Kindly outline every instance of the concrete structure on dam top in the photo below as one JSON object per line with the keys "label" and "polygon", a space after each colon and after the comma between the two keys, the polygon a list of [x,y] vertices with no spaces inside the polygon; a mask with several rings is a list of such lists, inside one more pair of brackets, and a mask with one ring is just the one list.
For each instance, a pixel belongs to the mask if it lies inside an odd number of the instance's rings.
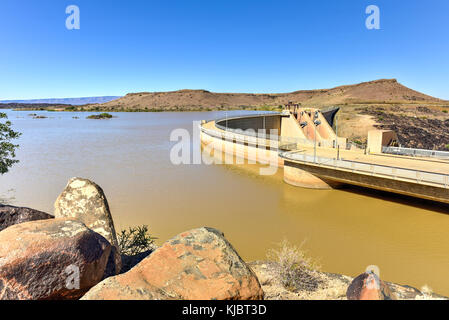
{"label": "concrete structure on dam top", "polygon": [[304,188],[325,189],[336,188],[344,183],[441,202],[449,203],[449,152],[401,148],[396,133],[386,130],[374,130],[369,132],[367,144],[363,146],[348,142],[346,138],[337,136],[333,128],[335,116],[339,109],[333,108],[326,110],[303,108],[299,105],[288,104],[282,113],[269,113],[255,114],[201,122],[201,142],[206,145],[214,141],[214,147],[221,152],[247,159],[264,163],[276,156],[277,163],[283,170],[285,183]]}

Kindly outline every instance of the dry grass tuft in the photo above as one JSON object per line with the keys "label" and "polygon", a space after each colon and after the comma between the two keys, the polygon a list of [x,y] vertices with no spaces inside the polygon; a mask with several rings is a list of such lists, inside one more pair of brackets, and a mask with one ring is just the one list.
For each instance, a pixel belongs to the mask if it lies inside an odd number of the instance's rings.
{"label": "dry grass tuft", "polygon": [[304,240],[300,246],[293,245],[285,239],[278,244],[278,248],[269,250],[267,258],[275,262],[274,267],[274,271],[276,275],[280,280],[281,284],[288,290],[293,291],[314,291],[318,289],[323,281],[318,271],[320,267],[314,260],[307,256],[306,252],[302,248],[305,242]]}
{"label": "dry grass tuft", "polygon": [[424,285],[421,289],[420,292],[421,290],[422,295],[417,295],[415,298],[415,300],[446,300],[442,297],[438,297],[434,296],[434,293],[432,289],[428,285]]}

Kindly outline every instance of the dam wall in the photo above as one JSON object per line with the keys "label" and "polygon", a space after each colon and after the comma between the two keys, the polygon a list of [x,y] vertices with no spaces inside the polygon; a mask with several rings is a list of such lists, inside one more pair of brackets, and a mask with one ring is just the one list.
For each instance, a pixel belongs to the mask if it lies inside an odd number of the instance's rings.
{"label": "dam wall", "polygon": [[207,128],[207,126],[212,124],[207,122],[206,127],[201,127],[201,142],[204,150],[218,161],[218,163],[226,163],[228,160],[235,164],[253,163],[274,165],[283,168],[285,160],[279,157],[278,146],[278,142],[234,133],[219,131]]}
{"label": "dam wall", "polygon": [[[239,164],[248,163],[271,164],[276,163],[277,167],[284,168],[284,158],[280,157],[278,153],[287,150],[297,150],[300,145],[307,145],[310,147],[313,143],[308,136],[306,136],[297,119],[293,114],[263,114],[220,119],[215,121],[205,122],[201,125],[201,141],[203,148],[212,148],[213,152],[208,150],[219,163],[223,163],[227,161]],[[288,183],[297,186],[316,189],[329,189],[337,186],[338,184],[332,181],[326,181],[303,170],[299,170],[295,168],[290,167],[284,170],[284,180]],[[270,129],[276,129],[279,135],[275,136],[270,135]],[[261,133],[267,136],[253,136]],[[314,124],[309,116],[309,123]]]}
{"label": "dam wall", "polygon": [[336,187],[340,184],[348,184],[415,197],[440,202],[449,203],[449,176],[445,174],[413,170],[411,169],[391,167],[369,163],[362,163],[354,161],[330,159],[318,158],[315,161],[312,156],[284,153],[280,156],[284,158],[284,181],[293,185],[311,188],[316,188],[320,186],[319,181],[321,180],[327,184],[321,185],[323,190],[331,187]]}
{"label": "dam wall", "polygon": [[288,184],[299,187],[311,189],[318,189],[323,190],[336,188],[341,185],[337,182],[323,179],[305,170],[295,166],[288,162],[284,162],[284,181]]}
{"label": "dam wall", "polygon": [[268,113],[259,115],[251,116],[237,117],[221,119],[216,121],[216,125],[217,127],[226,131],[226,129],[237,130],[255,130],[256,133],[261,132],[265,134],[270,134],[270,130],[277,130],[277,135],[281,134],[281,114],[270,114]]}
{"label": "dam wall", "polygon": [[[295,186],[316,189],[329,189],[338,187],[342,184],[347,184],[370,188],[440,202],[449,203],[449,162],[440,160],[387,155],[366,154],[362,149],[350,150],[346,148],[336,148],[335,139],[331,145],[327,139],[311,145],[311,139],[302,139],[298,137],[303,133],[295,115],[290,113],[252,116],[242,116],[237,118],[206,122],[201,123],[201,140],[204,148],[213,148],[213,157],[222,159],[223,153],[228,161],[222,160],[218,162],[231,164],[260,163],[283,168],[285,182]],[[281,135],[270,135],[254,136],[255,130],[261,128],[266,130],[279,128]],[[327,122],[323,129],[331,129]],[[315,119],[326,120],[314,114]],[[223,131],[223,123],[228,125]],[[252,133],[242,131],[252,129]],[[294,137],[284,137],[285,133]],[[312,118],[307,114],[308,120]]]}
{"label": "dam wall", "polygon": [[313,114],[309,115],[306,111],[298,111],[296,118],[299,124],[300,123],[308,124],[303,128],[302,129],[305,135],[308,140],[315,141],[315,138],[318,142],[319,141],[323,140],[318,129],[318,127],[315,131],[315,126],[312,119],[313,115]]}
{"label": "dam wall", "polygon": [[299,139],[306,140],[307,138],[299,124],[297,120],[295,119],[293,115],[291,115],[287,117],[283,117],[281,121],[281,136],[284,137],[296,137]]}

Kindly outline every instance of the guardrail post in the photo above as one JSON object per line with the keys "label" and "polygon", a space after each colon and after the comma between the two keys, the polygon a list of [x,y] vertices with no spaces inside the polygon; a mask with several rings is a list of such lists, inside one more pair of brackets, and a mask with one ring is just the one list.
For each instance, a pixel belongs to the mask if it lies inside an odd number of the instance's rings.
{"label": "guardrail post", "polygon": [[421,176],[420,172],[416,171],[416,177],[417,183],[420,183]]}

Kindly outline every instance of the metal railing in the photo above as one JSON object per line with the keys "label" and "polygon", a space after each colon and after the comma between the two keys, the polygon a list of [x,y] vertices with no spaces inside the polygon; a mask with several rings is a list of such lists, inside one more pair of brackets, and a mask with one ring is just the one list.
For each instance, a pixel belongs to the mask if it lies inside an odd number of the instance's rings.
{"label": "metal railing", "polygon": [[263,136],[255,136],[244,134],[237,133],[226,131],[220,131],[211,129],[207,129],[201,126],[200,125],[200,130],[210,136],[222,139],[228,141],[233,142],[237,142],[255,145],[256,146],[262,146],[267,147],[274,148],[278,149],[280,145],[279,139],[269,139],[269,135]]}
{"label": "metal railing", "polygon": [[[250,129],[245,130],[228,128],[225,130],[221,128],[222,126],[215,124],[215,126],[223,131],[208,129],[201,127],[201,130],[209,135],[230,141],[235,141],[239,142],[270,146],[270,141],[274,141],[274,144],[278,149],[291,151],[296,150],[302,147],[315,147],[315,142],[312,140],[293,137],[284,137],[274,134],[267,134],[264,130],[258,131]],[[316,146],[319,148],[336,148],[336,141],[317,141]]]}
{"label": "metal railing", "polygon": [[411,156],[416,157],[428,157],[442,159],[449,160],[449,152],[432,150],[418,149],[398,147],[382,147],[382,153],[397,155]]}
{"label": "metal railing", "polygon": [[312,165],[327,167],[338,170],[342,170],[360,174],[381,176],[396,180],[402,180],[415,183],[427,185],[435,185],[439,187],[449,189],[449,175],[431,172],[408,169],[398,167],[366,163],[356,161],[323,157],[310,155],[304,153],[292,152],[280,152],[279,156],[285,159],[306,163]]}
{"label": "metal railing", "polygon": [[[231,141],[235,140],[240,142],[251,143],[262,142],[263,140],[276,141],[278,149],[290,151],[297,150],[302,147],[315,147],[315,141],[308,139],[294,137],[280,136],[277,134],[266,133],[266,130],[262,129],[257,131],[253,129],[245,129],[247,130],[240,129],[228,128],[225,126],[218,124],[217,121],[221,122],[227,118],[223,118],[220,120],[215,120],[215,127],[221,130],[207,129],[201,126],[200,129],[204,132],[210,135]],[[316,142],[316,148],[337,148],[338,143],[337,140],[322,140]],[[348,141],[345,145],[339,145],[347,150],[363,150],[363,147]],[[228,120],[241,118],[244,117],[250,117],[253,115],[245,116],[237,116],[232,118],[228,118]],[[265,141],[261,145],[269,145],[270,143]],[[279,115],[273,113],[269,114],[265,113],[265,115]]]}
{"label": "metal railing", "polygon": [[[278,116],[283,114],[279,112],[269,111],[264,111],[262,112],[253,112],[251,113],[234,115],[222,117],[215,120],[216,124],[219,122],[233,120],[233,119],[237,119],[250,118],[260,116]],[[225,126],[222,127],[226,128]]]}

